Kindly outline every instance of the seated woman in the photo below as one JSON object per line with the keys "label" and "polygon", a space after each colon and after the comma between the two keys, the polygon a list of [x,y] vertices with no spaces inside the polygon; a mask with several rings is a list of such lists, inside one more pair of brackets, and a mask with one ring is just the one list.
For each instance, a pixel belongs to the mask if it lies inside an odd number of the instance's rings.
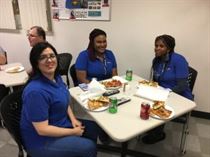
{"label": "seated woman", "polygon": [[79,55],[76,61],[75,67],[76,69],[77,78],[80,84],[81,83],[89,83],[92,79],[93,78],[97,78],[98,81],[110,78],[113,76],[117,75],[117,65],[114,54],[113,55],[112,51],[106,49],[107,45],[106,33],[102,30],[98,29],[95,29],[90,33],[89,38],[89,44],[87,50],[82,51]]}
{"label": "seated woman", "polygon": [[[75,67],[76,69],[76,73],[78,81],[78,83],[88,83],[93,79],[91,78],[96,78],[98,81],[111,78],[113,76],[118,75],[117,70],[117,65],[114,54],[113,55],[112,51],[106,49],[107,45],[106,33],[102,30],[98,29],[95,29],[90,33],[89,38],[89,44],[87,50],[82,51],[79,55],[76,61]],[[102,143],[107,145],[110,141],[108,136],[102,129],[99,134],[99,138]]]}
{"label": "seated woman", "polygon": [[29,81],[24,89],[22,97],[23,104],[20,127],[23,143],[28,154],[33,157],[72,157],[96,157],[97,152],[96,149],[96,142],[98,134],[98,126],[93,122],[84,120],[80,121],[76,119],[70,107],[71,101],[70,95],[67,87],[62,80],[61,76],[58,73],[58,67],[57,52],[53,46],[46,42],[41,42],[33,47],[30,53],[30,62],[32,67],[33,73],[30,77]]}
{"label": "seated woman", "polygon": [[[159,85],[165,88],[168,88],[174,92],[183,96],[191,100],[193,100],[193,96],[187,82],[189,72],[188,69],[188,64],[186,60],[183,56],[179,54],[174,51],[175,44],[175,40],[172,36],[168,35],[161,35],[155,38],[155,57],[153,60],[151,73],[153,74],[151,79],[154,81],[158,82]],[[142,139],[143,142],[147,144],[152,144],[162,140],[165,139],[165,134],[163,130],[164,129],[164,125],[162,125],[148,132],[148,135],[144,136]]]}

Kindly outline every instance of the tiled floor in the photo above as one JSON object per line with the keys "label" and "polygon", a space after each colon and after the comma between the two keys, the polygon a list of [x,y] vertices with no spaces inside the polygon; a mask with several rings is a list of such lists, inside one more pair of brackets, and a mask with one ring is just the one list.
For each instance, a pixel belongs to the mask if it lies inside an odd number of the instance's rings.
{"label": "tiled floor", "polygon": [[[167,136],[165,140],[156,144],[152,145],[145,145],[140,141],[137,140],[137,138],[133,139],[129,142],[129,148],[133,149],[138,150],[152,154],[163,157],[177,157],[181,156],[179,152],[180,133],[182,128],[182,124],[171,122],[170,122],[166,124],[165,129]],[[187,153],[183,156],[186,157],[210,157],[210,120],[201,119],[192,117],[191,116],[189,128],[190,126],[190,133],[188,137],[187,148]],[[0,128],[0,157],[17,157],[18,150],[17,147],[5,129]],[[108,152],[110,153],[105,153],[99,152],[97,157],[118,157],[121,155],[117,154]],[[113,142],[112,145],[120,145],[117,143]]]}

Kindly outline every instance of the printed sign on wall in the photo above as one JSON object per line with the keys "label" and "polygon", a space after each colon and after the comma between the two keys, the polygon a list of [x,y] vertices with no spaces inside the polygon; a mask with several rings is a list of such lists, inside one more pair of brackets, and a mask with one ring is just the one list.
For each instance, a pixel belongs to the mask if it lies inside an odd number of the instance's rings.
{"label": "printed sign on wall", "polygon": [[52,3],[52,11],[53,19],[62,19],[83,20],[110,20],[110,6],[111,0],[52,0],[51,5]]}

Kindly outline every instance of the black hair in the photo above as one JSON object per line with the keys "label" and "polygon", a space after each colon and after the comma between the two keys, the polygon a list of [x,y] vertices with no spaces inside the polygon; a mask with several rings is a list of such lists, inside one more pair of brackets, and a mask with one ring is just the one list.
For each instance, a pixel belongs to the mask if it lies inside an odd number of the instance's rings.
{"label": "black hair", "polygon": [[170,51],[169,53],[170,53],[174,52],[175,44],[175,38],[169,35],[165,34],[163,35],[157,36],[155,40],[155,44],[158,40],[161,40],[166,46]]}
{"label": "black hair", "polygon": [[42,27],[38,26],[34,26],[29,29],[34,29],[35,28],[37,32],[37,35],[40,36],[45,40],[46,40],[46,35],[45,31]]}
{"label": "black hair", "polygon": [[[41,43],[37,43],[31,50],[30,55],[30,61],[32,68],[32,72],[31,77],[33,77],[37,75],[37,74],[41,74],[41,73],[38,67],[38,62],[40,58],[41,55],[46,48],[51,48],[56,56],[57,59],[57,51],[56,50],[50,43],[46,42],[39,42]],[[58,64],[59,66],[59,61],[57,60],[57,67],[55,73],[56,76],[58,73],[59,68]]]}
{"label": "black hair", "polygon": [[[154,69],[154,68],[158,62],[161,62],[159,61],[164,60],[165,64],[164,65],[164,72],[167,67],[168,62],[169,63],[171,58],[171,54],[174,52],[175,44],[175,38],[169,35],[165,34],[163,35],[157,36],[155,40],[155,43],[160,40],[163,42],[170,51],[165,56],[161,57],[162,56],[156,57],[154,58],[152,62],[152,67],[150,75],[150,80],[151,78],[152,80],[151,76],[152,78],[152,69]],[[154,79],[153,77],[153,81]]]}
{"label": "black hair", "polygon": [[94,46],[94,40],[97,36],[102,35],[104,35],[106,37],[107,36],[105,32],[103,30],[96,28],[94,29],[93,29],[89,35],[89,41],[88,48],[87,48],[89,53],[89,57],[91,60],[95,60],[96,58],[96,54]]}

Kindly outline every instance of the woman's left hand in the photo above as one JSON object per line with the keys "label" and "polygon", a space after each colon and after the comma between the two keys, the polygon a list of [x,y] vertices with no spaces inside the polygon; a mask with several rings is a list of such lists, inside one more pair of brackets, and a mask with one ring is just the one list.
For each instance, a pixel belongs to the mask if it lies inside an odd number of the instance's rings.
{"label": "woman's left hand", "polygon": [[72,123],[73,127],[77,127],[80,126],[78,127],[82,126],[82,124],[79,120],[75,119],[71,121],[73,122]]}

